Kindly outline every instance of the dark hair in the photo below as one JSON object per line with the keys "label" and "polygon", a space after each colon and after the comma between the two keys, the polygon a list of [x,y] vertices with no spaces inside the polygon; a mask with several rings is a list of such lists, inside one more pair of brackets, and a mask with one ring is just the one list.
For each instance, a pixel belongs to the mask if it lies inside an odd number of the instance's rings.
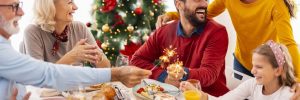
{"label": "dark hair", "polygon": [[[292,60],[287,48],[283,45],[279,44],[277,44],[281,46],[280,47],[281,51],[283,51],[285,63],[283,65],[283,72],[279,78],[278,76],[279,82],[280,84],[286,86],[292,87],[292,85],[296,83],[296,79],[294,73],[293,65],[292,64]],[[263,44],[255,49],[254,52],[255,53],[262,55],[264,55],[268,60],[271,64],[273,68],[278,68],[279,66],[276,59],[274,54],[270,46],[266,44]]]}
{"label": "dark hair", "polygon": [[287,7],[289,11],[289,13],[291,17],[295,17],[296,15],[296,5],[294,1],[295,0],[284,0],[284,2]]}

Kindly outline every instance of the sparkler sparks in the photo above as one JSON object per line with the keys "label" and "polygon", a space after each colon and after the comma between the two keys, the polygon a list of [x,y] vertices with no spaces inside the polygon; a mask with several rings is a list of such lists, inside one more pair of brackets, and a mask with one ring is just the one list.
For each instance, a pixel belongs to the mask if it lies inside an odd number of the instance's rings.
{"label": "sparkler sparks", "polygon": [[[157,63],[163,65],[168,64],[170,64],[166,67],[169,67],[174,70],[172,70],[172,72],[177,74],[176,75],[175,77],[177,78],[180,72],[183,68],[183,62],[181,61],[179,61],[178,57],[177,60],[175,63],[170,63],[172,59],[172,57],[175,57],[173,56],[177,57],[176,54],[177,56],[177,52],[175,50],[178,48],[173,48],[171,44],[169,47],[170,48],[165,48],[163,52],[164,53],[163,55],[159,57],[159,63]],[[158,66],[156,64],[151,70],[151,71],[156,67]],[[165,66],[160,66],[164,69],[163,67]],[[187,73],[185,72],[184,72],[185,74]]]}

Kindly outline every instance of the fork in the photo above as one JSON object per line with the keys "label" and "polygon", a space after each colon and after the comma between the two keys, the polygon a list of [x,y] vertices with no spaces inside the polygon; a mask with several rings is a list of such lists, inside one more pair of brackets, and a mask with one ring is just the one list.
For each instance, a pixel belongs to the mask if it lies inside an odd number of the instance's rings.
{"label": "fork", "polygon": [[149,85],[145,80],[144,78],[142,81],[144,84],[144,85],[148,86],[146,85]]}
{"label": "fork", "polygon": [[116,90],[117,98],[121,100],[124,100],[125,98],[122,93],[120,88],[116,85],[114,85],[114,87]]}
{"label": "fork", "polygon": [[[155,92],[148,88],[148,90],[147,88],[148,94],[153,95],[155,94]],[[149,86],[149,85],[143,78],[142,83],[143,81],[144,85]]]}

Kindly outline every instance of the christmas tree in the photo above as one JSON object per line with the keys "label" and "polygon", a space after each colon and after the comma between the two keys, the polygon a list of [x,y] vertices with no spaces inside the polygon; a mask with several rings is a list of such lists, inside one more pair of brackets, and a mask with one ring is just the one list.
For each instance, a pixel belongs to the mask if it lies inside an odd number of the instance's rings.
{"label": "christmas tree", "polygon": [[92,9],[93,20],[91,23],[87,23],[87,26],[91,27],[91,31],[96,39],[98,45],[104,52],[113,65],[114,65],[116,58],[120,53],[120,52],[124,55],[130,56],[141,46],[143,42],[147,40],[150,34],[155,28],[156,19],[160,15],[164,13],[164,9],[165,7],[161,0],[95,0]]}

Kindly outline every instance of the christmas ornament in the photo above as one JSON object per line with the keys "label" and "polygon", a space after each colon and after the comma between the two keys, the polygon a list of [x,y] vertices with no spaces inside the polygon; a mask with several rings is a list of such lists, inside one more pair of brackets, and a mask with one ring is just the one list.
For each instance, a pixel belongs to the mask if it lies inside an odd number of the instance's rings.
{"label": "christmas ornament", "polygon": [[89,22],[87,23],[86,24],[87,27],[91,27],[92,24]]}
{"label": "christmas ornament", "polygon": [[153,0],[153,3],[157,4],[161,2],[161,0]]}
{"label": "christmas ornament", "polygon": [[93,5],[92,10],[95,11],[99,8],[98,7],[95,3],[95,5]]}
{"label": "christmas ornament", "polygon": [[117,4],[117,1],[115,0],[103,0],[104,6],[102,6],[102,8],[100,10],[101,12],[106,13],[111,11],[114,10]]}
{"label": "christmas ornament", "polygon": [[130,23],[127,28],[127,29],[129,32],[133,32],[134,30],[134,28]]}
{"label": "christmas ornament", "polygon": [[149,10],[149,15],[152,16],[154,16],[154,12],[150,11]]}
{"label": "christmas ornament", "polygon": [[147,34],[143,34],[145,35],[141,38],[145,41],[147,41],[149,37]]}
{"label": "christmas ornament", "polygon": [[134,11],[135,14],[139,15],[143,13],[143,11],[141,7],[137,7]]}
{"label": "christmas ornament", "polygon": [[101,46],[102,49],[105,50],[107,49],[108,45],[108,43],[102,43]]}
{"label": "christmas ornament", "polygon": [[109,28],[108,24],[106,24],[102,26],[102,31],[105,32],[109,32],[110,28]]}

